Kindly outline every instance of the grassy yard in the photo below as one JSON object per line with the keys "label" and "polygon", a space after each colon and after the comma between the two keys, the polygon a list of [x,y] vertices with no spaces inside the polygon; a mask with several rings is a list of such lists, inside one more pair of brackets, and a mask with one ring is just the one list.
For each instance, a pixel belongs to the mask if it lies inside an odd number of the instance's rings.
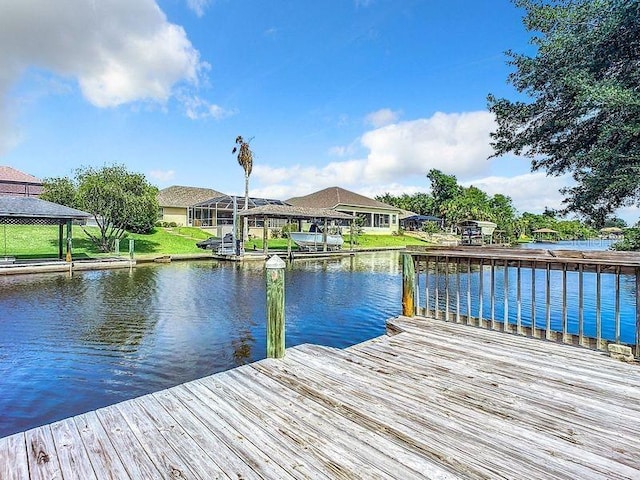
{"label": "grassy yard", "polygon": [[[354,246],[355,249],[394,247],[398,248],[410,245],[428,245],[428,243],[419,239],[413,237],[401,235],[396,236],[390,235],[380,235],[364,234],[359,236]],[[281,249],[286,251],[287,245],[287,238],[283,239],[269,239],[269,249],[277,250]],[[263,241],[259,239],[247,241],[246,249],[251,250],[255,248],[257,250],[262,250],[263,246]],[[343,248],[351,248],[349,236],[344,235],[345,242]],[[296,249],[295,243],[292,249]]]}
{"label": "grassy yard", "polygon": [[[58,226],[4,225],[0,229],[0,256],[13,256],[19,258],[58,258]],[[155,228],[153,232],[146,235],[129,233],[120,243],[121,254],[126,254],[128,250],[128,238],[134,238],[135,254],[164,254],[203,253],[194,245],[197,241],[208,238],[209,234],[199,229],[171,229]],[[100,252],[89,239],[81,227],[74,226],[72,230],[73,234],[73,258],[85,258],[105,256],[109,255]],[[84,227],[93,234],[98,234],[100,230],[96,227]]]}
{"label": "grassy yard", "polygon": [[[0,229],[0,256],[13,256],[19,258],[58,258],[58,226],[2,225]],[[129,233],[120,243],[120,253],[126,255],[129,247],[128,238],[134,239],[135,255],[152,255],[206,253],[202,249],[198,249],[195,244],[197,241],[208,238],[210,234],[198,228],[188,227],[178,227],[174,228],[155,228],[152,233],[146,235]],[[354,248],[399,247],[417,244],[425,245],[423,241],[407,236],[361,235]],[[80,227],[73,226],[73,258],[85,258],[106,256],[110,255],[99,252]],[[287,239],[270,239],[268,249],[279,250],[287,250]],[[262,239],[247,241],[246,250],[262,250]],[[93,234],[99,233],[97,227],[84,227]],[[344,248],[350,248],[349,238],[345,236]]]}

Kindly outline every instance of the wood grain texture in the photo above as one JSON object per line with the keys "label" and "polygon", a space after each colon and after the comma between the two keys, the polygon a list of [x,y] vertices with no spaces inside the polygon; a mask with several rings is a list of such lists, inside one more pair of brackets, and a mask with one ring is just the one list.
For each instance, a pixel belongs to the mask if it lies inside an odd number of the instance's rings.
{"label": "wood grain texture", "polygon": [[640,478],[640,366],[618,362],[598,352],[430,318],[400,317],[388,321],[393,336],[379,337],[342,350],[314,345],[302,345],[288,349],[284,359],[269,359],[15,435],[0,439],[0,478],[197,479],[439,479],[631,479]]}
{"label": "wood grain texture", "polygon": [[20,480],[29,478],[29,471],[25,435],[20,433],[0,439],[0,479],[7,480]]}

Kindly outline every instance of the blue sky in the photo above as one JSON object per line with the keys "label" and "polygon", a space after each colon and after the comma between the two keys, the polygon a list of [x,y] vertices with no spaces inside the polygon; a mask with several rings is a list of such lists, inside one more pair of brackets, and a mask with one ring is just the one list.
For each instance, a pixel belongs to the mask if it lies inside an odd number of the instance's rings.
{"label": "blue sky", "polygon": [[[32,0],[28,2],[0,1],[0,162],[42,178],[69,175],[78,167],[119,163],[144,174],[160,188],[175,184],[208,187],[227,193],[243,193],[243,171],[231,153],[236,135],[250,138],[255,157],[250,194],[284,199],[336,185],[367,195],[428,191],[427,171],[433,167],[457,176],[461,183],[512,196],[519,211],[541,212],[545,206],[560,207],[559,188],[569,180],[530,173],[528,160],[512,157],[488,160],[493,119],[486,109],[487,93],[514,98],[516,94],[505,81],[509,72],[504,53],[507,49],[529,52],[528,35],[521,23],[522,12],[507,0],[295,0],[287,1],[227,0]],[[622,215],[632,219],[638,215],[631,209]]]}

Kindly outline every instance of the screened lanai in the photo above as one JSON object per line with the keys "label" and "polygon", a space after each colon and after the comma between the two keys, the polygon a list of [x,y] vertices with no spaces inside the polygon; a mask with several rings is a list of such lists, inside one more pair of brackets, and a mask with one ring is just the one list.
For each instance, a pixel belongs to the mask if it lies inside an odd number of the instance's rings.
{"label": "screened lanai", "polygon": [[[66,244],[66,258],[70,262],[71,254],[72,222],[85,223],[91,214],[75,209],[33,197],[20,197],[0,196],[0,225],[3,225],[2,237],[4,257],[11,253],[6,250],[7,232],[6,225],[58,225],[58,256],[62,260],[64,247]],[[66,239],[65,236],[65,225],[66,227]]]}
{"label": "screened lanai", "polygon": [[[188,208],[188,217],[190,225],[200,227],[208,227],[229,226],[233,225],[234,211],[239,212],[244,209],[245,198],[240,196],[223,195],[195,204]],[[251,209],[267,205],[286,205],[286,203],[280,200],[250,197],[248,203],[248,208]],[[262,227],[262,217],[250,218],[248,227]],[[280,225],[268,225],[271,226],[282,226]]]}

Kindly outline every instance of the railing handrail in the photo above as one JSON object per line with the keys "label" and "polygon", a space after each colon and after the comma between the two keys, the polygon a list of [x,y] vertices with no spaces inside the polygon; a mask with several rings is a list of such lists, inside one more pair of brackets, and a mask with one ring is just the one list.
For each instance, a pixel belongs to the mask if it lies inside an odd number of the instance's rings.
{"label": "railing handrail", "polygon": [[[623,252],[538,250],[476,247],[415,247],[407,249],[403,255],[403,315],[411,316],[417,314],[514,333],[585,346],[601,350],[613,344],[630,346],[636,357],[640,356],[640,255]],[[621,280],[623,275],[634,277],[632,292],[631,317],[626,317],[626,341],[621,338]],[[590,293],[585,290],[586,275],[594,274],[592,285],[595,302],[595,324],[588,324],[593,333],[585,332],[585,300]],[[603,298],[609,298],[613,308],[613,318],[607,320],[608,338],[604,338]],[[602,282],[605,276],[613,279],[612,288],[604,290]],[[501,319],[496,314],[499,300],[503,303]],[[569,274],[574,275],[575,286],[568,286]],[[537,292],[536,271],[542,284]],[[561,271],[561,276],[551,275],[552,270]],[[544,294],[541,306],[535,301]],[[524,270],[530,270],[525,283]],[[572,289],[571,304],[567,292]],[[510,274],[515,285],[510,288]],[[467,278],[461,286],[461,275]],[[472,277],[476,280],[472,287]],[[528,305],[527,312],[522,311]]]}
{"label": "railing handrail", "polygon": [[[592,266],[593,270],[584,271],[595,271],[597,266],[608,268],[619,268],[620,273],[629,273],[634,274],[640,267],[640,254],[628,252],[602,251],[557,250],[535,249],[523,249],[495,247],[433,247],[409,246],[406,251],[413,256],[434,257],[440,257],[454,259],[489,260],[536,263],[540,268],[544,268],[547,264],[560,266],[564,264],[587,267]],[[526,263],[523,263],[522,266],[530,266]]]}

